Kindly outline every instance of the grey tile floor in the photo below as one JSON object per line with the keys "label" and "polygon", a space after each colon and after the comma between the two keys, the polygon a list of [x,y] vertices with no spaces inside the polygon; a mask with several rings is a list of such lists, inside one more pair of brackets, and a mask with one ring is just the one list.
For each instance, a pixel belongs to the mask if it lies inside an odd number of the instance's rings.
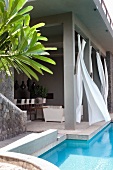
{"label": "grey tile floor", "polygon": [[[62,134],[71,134],[84,135],[88,135],[88,134],[90,135],[92,133],[96,133],[94,132],[98,130],[97,129],[101,128],[105,123],[106,122],[99,122],[94,124],[90,126],[89,126],[88,122],[81,122],[80,124],[76,124],[76,129],[74,130],[65,130],[65,127],[64,122],[60,123],[56,122],[46,122],[37,120],[35,121],[27,122],[27,132],[19,135],[10,139],[8,139],[4,141],[0,141],[0,148],[1,148],[21,138],[33,132],[34,134],[34,132],[39,133],[46,130],[51,129],[58,129],[58,132]],[[113,114],[109,114],[111,115],[111,119],[113,120]]]}

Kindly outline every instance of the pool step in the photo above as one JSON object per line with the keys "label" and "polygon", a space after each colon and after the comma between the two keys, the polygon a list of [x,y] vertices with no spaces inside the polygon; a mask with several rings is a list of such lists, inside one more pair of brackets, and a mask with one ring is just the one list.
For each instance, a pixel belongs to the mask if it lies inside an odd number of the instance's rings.
{"label": "pool step", "polygon": [[57,140],[58,141],[62,142],[62,141],[66,140],[66,134],[64,134],[58,133]]}

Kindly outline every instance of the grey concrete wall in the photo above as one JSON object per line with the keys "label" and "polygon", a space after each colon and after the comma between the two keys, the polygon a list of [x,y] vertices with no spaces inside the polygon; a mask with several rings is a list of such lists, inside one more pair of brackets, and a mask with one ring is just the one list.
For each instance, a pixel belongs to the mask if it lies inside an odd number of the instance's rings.
{"label": "grey concrete wall", "polygon": [[108,80],[109,84],[108,99],[108,109],[110,113],[113,113],[113,56],[109,51],[107,52],[106,53],[106,59],[108,74]]}
{"label": "grey concrete wall", "polygon": [[47,73],[44,74],[44,76],[39,75],[39,84],[40,84],[48,88],[48,93],[53,93],[53,99],[47,99],[47,103],[45,104],[52,105],[64,105],[64,83],[63,76],[64,78],[63,67],[63,56],[61,57],[56,57],[54,58],[53,56],[53,58],[56,63],[55,67],[54,65],[46,64],[53,72],[53,75],[51,75]]}
{"label": "grey concrete wall", "polygon": [[13,103],[0,93],[0,140],[3,140],[13,137],[26,131],[26,125],[27,117],[26,112],[24,112],[14,105]]}

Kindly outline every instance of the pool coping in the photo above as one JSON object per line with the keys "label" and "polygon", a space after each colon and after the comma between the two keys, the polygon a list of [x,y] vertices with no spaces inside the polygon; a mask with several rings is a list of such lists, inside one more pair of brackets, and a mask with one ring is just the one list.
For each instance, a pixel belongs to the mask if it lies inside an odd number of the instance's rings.
{"label": "pool coping", "polygon": [[59,130],[58,132],[62,134],[65,134],[67,137],[67,139],[71,139],[82,140],[90,140],[92,138],[104,128],[113,121],[106,122],[102,121],[103,122],[96,123],[92,125],[87,127],[86,129],[74,130]]}
{"label": "pool coping", "polygon": [[[10,144],[0,149],[0,152],[10,151],[13,152],[21,153],[31,155],[38,155],[42,154],[48,150],[62,142],[66,139],[86,140],[90,140],[91,139],[110,123],[111,122],[101,122],[97,123],[93,124],[95,125],[89,126],[85,129],[77,130],[62,130],[52,129],[45,131],[41,133],[32,133]],[[29,146],[29,150],[27,149]],[[31,147],[34,146],[36,147]]]}
{"label": "pool coping", "polygon": [[55,142],[47,146],[41,150],[36,152],[31,155],[35,156],[39,156],[51,149],[56,146],[62,142],[67,139],[71,139],[75,140],[73,139],[78,140],[89,141],[94,137],[105,128],[111,123],[110,121],[108,122],[102,122],[102,125],[101,126],[97,126],[99,127],[94,131],[92,133],[92,130],[90,134],[89,132],[91,131],[88,131],[85,135],[79,134],[81,135],[76,134],[75,131],[65,130],[65,134],[64,131],[60,131],[60,134],[63,135],[65,136],[62,136],[62,140],[61,138],[60,141]]}
{"label": "pool coping", "polygon": [[35,157],[30,155],[20,154],[21,153],[5,152],[1,152],[0,155],[0,162],[3,163],[7,163],[13,165],[18,165],[16,166],[20,167],[30,170],[51,170],[49,169],[54,170],[59,170],[59,168],[51,163],[47,161],[40,158]]}
{"label": "pool coping", "polygon": [[[34,156],[39,156],[44,153],[56,146],[62,142],[67,139],[74,139],[83,140],[87,140],[91,139],[106,127],[110,124],[111,120],[110,122],[105,122],[97,123],[92,126],[90,126],[87,128],[80,131],[74,130],[76,131],[65,130],[59,131],[56,129],[51,129],[41,133],[37,134],[38,133],[33,133],[26,136],[21,139],[20,139],[15,142],[14,142],[7,146],[0,149],[0,155],[8,155],[9,153],[9,158],[11,153],[12,158],[14,155],[14,159],[18,157],[19,154],[24,156],[24,157],[19,156],[19,160],[20,158],[24,161],[25,158],[24,155],[27,154],[26,157],[26,158],[30,156],[31,154],[34,159],[37,158]],[[48,170],[51,168],[48,169],[47,166],[45,168],[46,163],[41,160],[41,165],[42,165],[41,170]],[[40,159],[38,159],[37,166],[39,166],[40,164]],[[53,166],[52,170],[57,170],[56,167]],[[39,146],[39,147],[36,146],[40,145]],[[35,147],[35,151],[34,149]],[[49,164],[47,165],[49,166]]]}

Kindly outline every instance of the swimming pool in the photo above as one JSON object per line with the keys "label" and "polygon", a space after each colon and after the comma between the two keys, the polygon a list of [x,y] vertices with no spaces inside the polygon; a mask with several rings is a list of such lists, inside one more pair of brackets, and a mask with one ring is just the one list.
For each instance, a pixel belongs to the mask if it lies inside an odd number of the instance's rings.
{"label": "swimming pool", "polygon": [[88,141],[72,140],[66,140],[60,144],[49,151],[40,156],[40,158],[44,159],[54,164],[60,168],[60,170],[113,170],[113,123],[111,123],[103,130],[99,133],[92,139]]}

